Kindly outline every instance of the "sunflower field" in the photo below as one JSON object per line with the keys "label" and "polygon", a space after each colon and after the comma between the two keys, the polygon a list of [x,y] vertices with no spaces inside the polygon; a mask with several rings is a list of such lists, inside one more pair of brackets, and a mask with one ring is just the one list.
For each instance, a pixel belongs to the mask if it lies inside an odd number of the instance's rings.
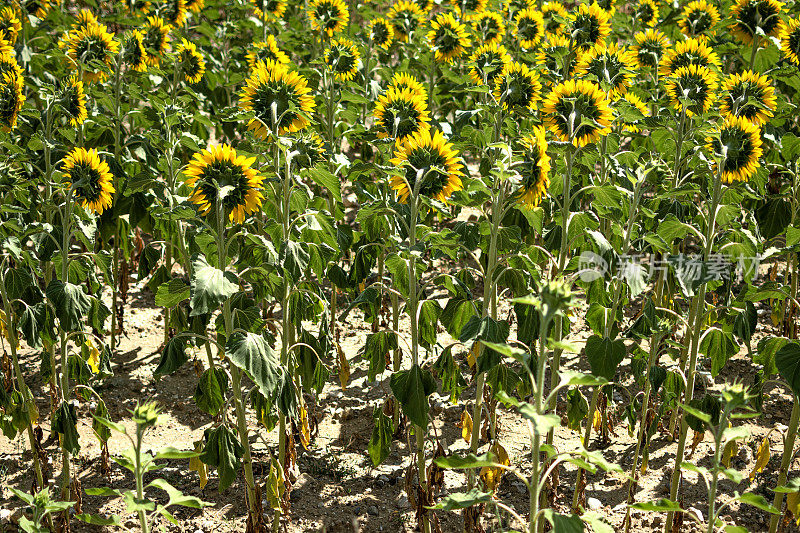
{"label": "sunflower field", "polygon": [[0,0],[0,531],[372,532],[784,532],[800,530],[800,6],[796,0],[300,0]]}

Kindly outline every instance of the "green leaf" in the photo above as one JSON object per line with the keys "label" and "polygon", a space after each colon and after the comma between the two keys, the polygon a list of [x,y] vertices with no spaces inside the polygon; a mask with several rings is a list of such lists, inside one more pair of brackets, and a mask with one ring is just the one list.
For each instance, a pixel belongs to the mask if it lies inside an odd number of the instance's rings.
{"label": "green leaf", "polygon": [[492,498],[492,493],[488,492],[484,492],[475,488],[466,493],[456,493],[450,494],[433,506],[429,508],[434,509],[439,509],[449,511],[464,509],[477,504],[490,502]]}
{"label": "green leaf", "polygon": [[283,267],[295,281],[299,281],[308,266],[310,259],[309,249],[307,244],[293,241],[287,241],[281,246],[279,258]]}
{"label": "green leaf", "polygon": [[225,354],[234,365],[246,373],[249,378],[253,380],[265,397],[272,398],[279,385],[281,373],[280,361],[262,335],[249,332],[236,331],[229,337],[225,347]]}
{"label": "green leaf", "polygon": [[171,446],[167,446],[159,450],[154,457],[154,460],[165,459],[189,459],[198,456],[198,453],[192,450],[180,450]]}
{"label": "green leaf", "polygon": [[373,416],[375,422],[370,440],[368,444],[368,452],[374,466],[378,466],[388,457],[394,431],[392,419],[384,414],[382,407],[376,407]]}
{"label": "green leaf", "polygon": [[368,379],[373,382],[375,377],[383,372],[386,366],[386,360],[391,351],[397,349],[397,334],[392,331],[381,331],[367,335],[364,351],[364,358],[369,361]]}
{"label": "green leaf", "polygon": [[52,430],[58,433],[59,435],[62,448],[74,455],[78,454],[80,450],[78,438],[79,436],[77,428],[77,416],[74,405],[63,400],[60,405],[53,414],[52,423]]}
{"label": "green leaf", "polygon": [[162,253],[160,247],[153,246],[152,244],[148,244],[143,248],[139,258],[138,275],[138,280],[144,280],[153,270],[161,259]]}
{"label": "green leaf", "polygon": [[87,314],[90,308],[91,303],[87,295],[82,291],[81,287],[70,283],[65,283],[57,279],[53,279],[48,285],[46,289],[47,298],[51,301],[56,315],[59,320],[62,329],[69,331],[73,331],[80,328],[80,324]]}
{"label": "green leaf", "polygon": [[205,370],[198,381],[194,394],[194,401],[201,410],[213,416],[217,415],[225,402],[225,394],[228,388],[228,378],[227,373],[222,369],[216,368]]}
{"label": "green leaf", "polygon": [[190,297],[190,287],[181,279],[175,278],[159,286],[156,293],[155,300],[156,305],[167,308],[172,308]]}
{"label": "green leaf", "polygon": [[442,309],[436,300],[426,300],[420,303],[418,318],[418,328],[420,345],[427,348],[436,344],[437,338],[437,326],[439,318],[442,312]]}
{"label": "green leaf", "polygon": [[569,515],[564,515],[557,513],[551,509],[545,509],[542,514],[545,518],[553,527],[553,533],[584,533],[584,526],[583,522],[579,516],[575,514]]}
{"label": "green leaf", "polygon": [[754,303],[747,301],[743,310],[736,314],[736,317],[734,321],[733,333],[746,342],[749,343],[756,329],[758,318]]}
{"label": "green leaf", "polygon": [[157,478],[147,485],[150,487],[155,487],[168,493],[169,500],[165,507],[169,507],[173,505],[177,505],[190,508],[199,509],[213,504],[211,504],[203,501],[193,496],[189,496],[185,495],[179,490],[163,479]]}
{"label": "green leaf", "polygon": [[189,360],[186,351],[186,342],[185,337],[175,336],[168,341],[165,346],[158,364],[154,372],[156,378],[173,373]]}
{"label": "green leaf", "polygon": [[520,403],[518,410],[523,417],[532,422],[532,427],[535,434],[541,435],[545,435],[552,429],[560,425],[560,417],[554,414],[543,414],[537,413],[533,405],[526,403]]}
{"label": "green leaf", "polygon": [[204,256],[198,254],[192,262],[192,272],[190,292],[191,298],[190,303],[191,311],[190,316],[195,316],[213,312],[228,298],[238,291],[238,281],[235,275],[229,272],[224,272],[208,264]]}
{"label": "green leaf", "polygon": [[232,484],[236,477],[244,450],[234,433],[224,423],[216,428],[206,430],[205,437],[206,442],[200,457],[201,462],[217,468],[219,477],[219,491],[224,491]]}
{"label": "green leaf", "polygon": [[308,170],[308,174],[313,181],[330,192],[335,200],[341,203],[342,202],[341,187],[340,180],[321,165],[318,165]]}
{"label": "green leaf", "polygon": [[430,371],[423,369],[416,363],[411,369],[395,372],[390,378],[390,387],[395,397],[400,401],[403,412],[414,424],[423,429],[427,428],[429,406],[427,397],[436,390],[435,379]]}
{"label": "green leaf", "polygon": [[498,468],[506,466],[496,461],[494,457],[489,453],[478,456],[472,453],[463,456],[454,454],[449,456],[435,458],[434,463],[441,468],[457,470],[488,467],[493,468]]}
{"label": "green leaf", "polygon": [[800,343],[794,341],[787,344],[777,351],[775,355],[775,364],[780,375],[785,379],[796,396],[800,397]]}
{"label": "green leaf", "polygon": [[668,499],[663,498],[655,501],[641,502],[632,504],[629,507],[636,510],[658,512],[683,512],[683,510],[678,503],[675,502]]}
{"label": "green leaf", "polygon": [[[92,525],[105,526],[113,526],[122,527],[121,519],[118,515],[114,514],[107,518],[97,515],[83,513],[75,515],[77,519]],[[86,492],[89,493],[87,488]]]}
{"label": "green leaf", "polygon": [[626,348],[623,339],[612,340],[606,337],[602,338],[597,335],[591,335],[586,342],[586,355],[590,365],[593,375],[613,381],[618,366],[626,355]]}
{"label": "green leaf", "polygon": [[126,506],[126,511],[129,513],[138,513],[139,511],[143,511],[147,512],[155,510],[156,504],[145,497],[146,498],[137,498],[135,492],[131,491],[125,491],[122,496],[123,501]]}
{"label": "green leaf", "polygon": [[773,505],[768,502],[764,496],[751,493],[745,493],[740,495],[736,498],[741,502],[772,514],[779,515],[779,511]]}
{"label": "green leaf", "polygon": [[731,333],[725,332],[719,328],[713,327],[708,330],[704,335],[699,349],[702,354],[711,359],[712,363],[711,372],[712,376],[716,377],[729,359],[739,351],[739,346],[735,341]]}

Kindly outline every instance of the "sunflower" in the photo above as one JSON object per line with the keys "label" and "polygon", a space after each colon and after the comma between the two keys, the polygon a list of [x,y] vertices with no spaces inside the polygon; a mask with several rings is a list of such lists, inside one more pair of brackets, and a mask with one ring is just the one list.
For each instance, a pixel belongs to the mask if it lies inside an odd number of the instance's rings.
{"label": "sunflower", "polygon": [[485,11],[471,16],[468,19],[475,33],[479,36],[484,44],[501,43],[506,31],[504,22],[501,14],[494,11]]}
{"label": "sunflower", "polygon": [[671,44],[669,40],[661,31],[653,29],[648,29],[633,36],[637,43],[632,46],[632,50],[635,54],[638,63],[641,68],[652,67],[657,67],[662,57]]}
{"label": "sunflower", "polygon": [[633,18],[643,24],[643,25],[652,27],[656,25],[659,17],[659,9],[656,3],[652,0],[639,0],[633,11]]}
{"label": "sunflower", "polygon": [[143,33],[144,39],[143,43],[147,52],[145,58],[146,63],[150,66],[156,67],[159,65],[161,57],[168,51],[169,46],[171,26],[165,23],[160,17],[149,16],[145,24]]}
{"label": "sunflower", "polygon": [[179,64],[185,81],[191,84],[196,84],[201,80],[206,69],[205,65],[205,61],[202,55],[198,52],[195,44],[183,38],[176,48],[176,59]]}
{"label": "sunflower", "polygon": [[521,179],[521,187],[519,191],[519,202],[528,207],[532,208],[538,206],[542,198],[547,192],[550,182],[548,174],[550,170],[550,157],[547,153],[546,129],[541,126],[535,126],[531,134],[523,137],[519,142],[522,152],[522,158],[517,169]]}
{"label": "sunflower", "polygon": [[396,39],[401,42],[407,42],[411,33],[416,30],[424,16],[424,12],[416,3],[405,0],[400,0],[393,5],[388,15],[389,20],[392,25]]}
{"label": "sunflower", "polygon": [[544,22],[546,34],[550,36],[560,35],[564,33],[566,26],[566,22],[569,17],[567,10],[560,2],[549,1],[542,4],[541,12]]}
{"label": "sunflower", "polygon": [[86,8],[80,10],[76,16],[75,20],[72,25],[72,29],[78,31],[85,30],[90,26],[99,24],[99,21],[95,15],[88,9],[84,9]]}
{"label": "sunflower", "polygon": [[456,19],[452,13],[440,13],[431,23],[431,29],[427,36],[429,45],[434,52],[436,61],[449,63],[461,57],[470,45],[470,40],[467,34],[467,27]]}
{"label": "sunflower", "polygon": [[407,88],[409,89],[424,102],[428,101],[427,92],[423,85],[412,75],[402,72],[394,73],[389,86],[401,90]]}
{"label": "sunflower", "polygon": [[24,2],[24,9],[26,13],[40,19],[44,19],[51,8],[51,4],[49,0],[28,0]]}
{"label": "sunflower", "polygon": [[369,37],[374,46],[381,48],[385,51],[388,51],[394,38],[394,31],[393,27],[385,18],[379,17],[370,22],[369,29]]}
{"label": "sunflower", "polygon": [[251,71],[255,68],[259,62],[270,60],[283,64],[288,64],[290,61],[289,57],[280,49],[274,36],[268,35],[266,41],[253,43],[251,50],[247,53],[246,58]]}
{"label": "sunflower", "polygon": [[[755,172],[760,165],[759,159],[762,155],[762,145],[760,128],[743,117],[728,116],[711,137],[707,138],[707,148],[721,164],[721,180],[725,183],[732,183],[736,181],[747,181]],[[716,160],[714,165],[715,171],[717,166]]]}
{"label": "sunflower", "polygon": [[537,74],[522,63],[512,62],[505,66],[503,70],[495,79],[494,96],[497,101],[502,103],[504,109],[511,113],[525,113],[535,109],[537,100],[541,92],[542,86]]}
{"label": "sunflower", "polygon": [[776,107],[776,100],[773,88],[768,77],[748,70],[740,74],[730,75],[722,84],[721,91],[720,115],[724,116],[729,114],[735,116],[744,118],[759,126],[764,125],[771,118]]}
{"label": "sunflower", "polygon": [[616,44],[607,45],[603,43],[596,45],[581,55],[575,70],[577,76],[594,76],[601,86],[607,86],[612,93],[622,94],[626,92],[632,80],[637,69],[637,61],[634,53],[617,48]]}
{"label": "sunflower", "polygon": [[[459,159],[458,154],[439,131],[432,132],[426,127],[411,136],[395,151],[390,163],[404,172],[402,176],[395,175],[391,176],[391,186],[397,192],[399,201],[405,204],[416,187],[419,194],[441,201],[446,201],[452,193],[463,188],[461,179],[463,166]],[[417,180],[421,178],[422,182],[417,185]]]}
{"label": "sunflower", "polygon": [[22,28],[22,26],[15,10],[7,6],[0,9],[0,33],[4,34],[7,41],[12,44],[16,42],[18,36]]}
{"label": "sunflower", "polygon": [[434,0],[408,0],[411,2],[419,6],[423,13],[427,15],[434,7]]}
{"label": "sunflower", "polygon": [[16,79],[21,80],[23,79],[23,72],[15,57],[8,52],[0,54],[0,74],[9,73]]}
{"label": "sunflower", "polygon": [[712,68],[719,69],[721,65],[719,57],[708,45],[705,41],[696,38],[692,38],[675,44],[672,48],[668,49],[664,56],[663,60],[659,66],[659,76],[668,77],[674,73],[681,67],[692,65],[702,66]]}
{"label": "sunflower", "polygon": [[188,199],[197,205],[201,214],[206,215],[217,208],[221,190],[225,188],[231,188],[221,200],[221,207],[231,222],[242,223],[246,215],[257,211],[262,204],[263,196],[260,190],[264,178],[252,166],[256,159],[237,155],[236,150],[224,143],[222,146],[216,145],[196,153],[184,172],[187,177],[185,183],[194,189]]}
{"label": "sunflower", "polygon": [[574,42],[577,47],[586,48],[593,46],[601,42],[611,32],[610,18],[611,16],[609,12],[601,8],[596,2],[590,5],[581,4],[579,9],[572,19],[568,31],[572,35]]}
{"label": "sunflower", "polygon": [[536,62],[540,67],[544,75],[551,79],[561,79],[564,74],[565,61],[569,60],[569,64],[566,69],[566,77],[570,77],[577,62],[577,55],[571,54],[570,43],[570,39],[565,35],[550,35],[547,41],[537,54],[536,58]]}
{"label": "sunflower", "polygon": [[470,14],[478,14],[484,12],[487,8],[488,0],[450,0],[451,5],[457,9],[462,15],[462,16]]}
{"label": "sunflower", "polygon": [[[672,105],[679,111],[683,109],[688,116],[701,115],[708,111],[715,99],[715,92],[717,88],[717,77],[708,67],[692,64],[678,68],[666,83],[666,91]],[[688,104],[682,103],[680,99],[689,100]]]}
{"label": "sunflower", "polygon": [[205,0],[186,0],[186,9],[194,13],[198,13],[202,10],[205,5]]}
{"label": "sunflower", "polygon": [[292,151],[296,153],[291,161],[300,169],[310,168],[320,162],[325,160],[325,150],[323,141],[315,131],[292,138]]}
{"label": "sunflower", "polygon": [[3,72],[0,75],[0,130],[5,131],[9,131],[16,127],[18,115],[25,101],[25,97],[23,93],[23,79],[11,72]]}
{"label": "sunflower", "polygon": [[[643,116],[648,117],[650,116],[650,111],[646,104],[636,95],[632,92],[628,90],[622,97],[626,102],[637,109]],[[638,133],[640,130],[638,126],[634,123],[624,119],[624,117],[620,117],[622,120],[624,132],[625,131],[632,133]]]}
{"label": "sunflower", "polygon": [[66,113],[69,125],[76,128],[84,122],[88,116],[86,105],[86,96],[84,92],[84,84],[77,76],[73,74],[66,81],[62,87],[61,94],[61,104]]}
{"label": "sunflower", "polygon": [[585,80],[568,80],[560,84],[553,89],[545,101],[541,111],[545,114],[544,121],[545,125],[562,141],[572,143],[579,148],[593,142],[610,133],[610,126],[612,122],[612,114],[606,95],[595,83]]}
{"label": "sunflower", "polygon": [[309,3],[308,14],[313,30],[325,31],[328,37],[332,37],[336,33],[341,31],[347,26],[349,19],[349,15],[348,8],[342,0],[313,0]]}
{"label": "sunflower", "polygon": [[100,158],[96,149],[75,148],[65,156],[62,162],[62,170],[65,182],[72,188],[72,193],[77,201],[84,207],[100,215],[106,209],[112,206],[112,197],[115,192],[113,184],[113,176],[110,171],[108,164]]}
{"label": "sunflower", "polygon": [[525,9],[536,6],[536,0],[505,0],[503,3],[503,12],[506,19],[513,20],[519,12]]}
{"label": "sunflower", "polygon": [[611,15],[615,12],[616,8],[616,0],[593,0],[592,3],[597,5],[604,11]]}
{"label": "sunflower", "polygon": [[796,66],[800,66],[800,19],[796,18],[789,20],[785,26],[780,36],[780,49],[785,58]]}
{"label": "sunflower", "polygon": [[13,48],[11,43],[5,38],[5,34],[0,30],[0,53],[5,55],[14,56],[15,54],[14,48]]}
{"label": "sunflower", "polygon": [[543,15],[532,7],[519,12],[515,18],[514,34],[522,48],[529,49],[535,48],[543,38],[545,31],[545,25]]}
{"label": "sunflower", "polygon": [[332,40],[329,48],[325,49],[324,56],[325,62],[338,80],[343,82],[352,80],[357,72],[360,59],[360,54],[357,48],[353,42],[347,39],[342,38]]}
{"label": "sunflower", "polygon": [[378,98],[374,111],[374,126],[377,130],[379,138],[394,138],[399,146],[407,138],[414,135],[420,131],[429,128],[430,117],[424,98],[408,88],[391,87]]}
{"label": "sunflower", "polygon": [[284,15],[287,9],[288,4],[288,0],[251,0],[255,8],[256,14],[258,17],[263,19],[267,15],[271,16],[277,19],[281,19]]}
{"label": "sunflower", "polygon": [[187,14],[187,5],[186,0],[164,0],[164,2],[156,6],[154,14],[158,16],[171,26],[175,27],[179,27],[184,24]]}
{"label": "sunflower", "polygon": [[269,138],[277,126],[278,135],[296,132],[305,128],[310,123],[305,115],[310,115],[315,106],[314,98],[310,94],[306,79],[296,72],[290,72],[288,66],[270,60],[258,64],[247,80],[240,97],[240,104],[243,109],[254,113],[256,117],[249,121],[248,128],[262,139]]}
{"label": "sunflower", "polygon": [[134,30],[124,37],[122,47],[123,60],[127,62],[131,69],[137,72],[143,72],[147,70],[147,52],[144,45],[144,34],[138,30]]}
{"label": "sunflower", "polygon": [[703,35],[713,36],[716,32],[713,28],[720,22],[720,16],[718,8],[705,0],[694,0],[684,7],[681,17],[678,21],[678,25],[682,33],[689,37],[695,37]]}
{"label": "sunflower", "polygon": [[471,79],[478,85],[486,85],[493,86],[495,80],[512,61],[512,57],[502,44],[492,43],[480,46],[473,54],[470,59],[472,66],[469,73]]}
{"label": "sunflower", "polygon": [[777,37],[783,29],[783,23],[780,17],[783,4],[775,0],[737,0],[730,9],[730,13],[733,23],[729,26],[730,32],[745,44],[752,44],[754,34],[763,35],[769,37]]}
{"label": "sunflower", "polygon": [[105,25],[96,24],[90,26],[84,30],[70,32],[67,42],[67,54],[71,60],[70,67],[75,70],[80,69],[83,75],[83,81],[91,83],[97,81],[101,82],[107,78],[107,73],[101,69],[97,69],[92,64],[97,60],[109,68],[113,62],[113,57],[119,52],[119,45],[114,39],[112,34],[108,32]]}

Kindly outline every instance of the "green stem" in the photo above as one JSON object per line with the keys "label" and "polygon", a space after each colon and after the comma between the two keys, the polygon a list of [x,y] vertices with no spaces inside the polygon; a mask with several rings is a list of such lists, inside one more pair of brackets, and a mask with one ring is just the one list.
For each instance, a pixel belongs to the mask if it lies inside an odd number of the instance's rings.
{"label": "green stem", "polygon": [[[530,509],[529,533],[539,533],[539,513],[541,486],[540,482],[541,442],[541,434],[529,423],[531,434],[531,457],[532,467],[530,483],[530,499],[529,503]],[[550,322],[542,319],[540,325],[537,359],[537,370],[534,394],[534,411],[541,416],[543,409],[544,378],[547,364],[546,340]]]}
{"label": "green stem", "polygon": [[[62,215],[62,242],[61,246],[62,260],[62,267],[61,278],[64,283],[69,283],[69,248],[71,229],[72,201],[72,189],[68,188]],[[71,395],[69,376],[67,341],[67,333],[61,324],[59,329],[60,335],[61,357],[61,402],[68,402]],[[62,500],[67,500],[69,495],[69,489],[71,478],[70,452],[62,444],[62,469],[61,496]]]}
{"label": "green stem", "polygon": [[[135,458],[136,462],[134,471],[135,473],[136,491],[138,500],[143,502],[144,498],[143,483],[144,470],[141,459],[142,447],[143,428],[137,428],[137,437],[135,453]],[[142,531],[142,533],[149,533],[150,530],[145,511],[144,509],[139,509],[137,513]]]}
{"label": "green stem", "polygon": [[[587,422],[583,438],[583,446],[588,449],[594,418],[594,414],[597,408],[598,401],[602,386],[595,386],[592,395]],[[577,512],[581,490],[581,481],[584,474],[584,470],[578,466],[578,471],[576,477],[576,481],[573,496],[573,501],[572,506],[573,510]]]}
{"label": "green stem", "polygon": [[[794,445],[798,431],[798,427],[800,420],[800,402],[795,394],[788,430],[785,437],[784,447],[778,479],[777,486],[785,485],[794,453]],[[769,533],[776,533],[779,525],[781,514],[772,515],[770,522]],[[781,512],[784,494],[776,491],[773,501],[773,506]]]}
{"label": "green stem", "polygon": [[716,497],[720,472],[721,468],[720,464],[723,451],[723,447],[721,442],[724,432],[728,425],[729,409],[727,405],[723,410],[720,416],[720,420],[715,433],[715,451],[713,459],[711,474],[712,474],[712,480],[708,492],[709,505],[707,533],[714,533],[714,525],[716,521]]}

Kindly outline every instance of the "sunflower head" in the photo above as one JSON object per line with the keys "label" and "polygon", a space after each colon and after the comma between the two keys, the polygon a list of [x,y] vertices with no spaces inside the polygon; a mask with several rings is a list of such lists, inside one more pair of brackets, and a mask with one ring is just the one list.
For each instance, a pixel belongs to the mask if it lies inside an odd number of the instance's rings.
{"label": "sunflower head", "polygon": [[691,64],[692,65],[678,68],[666,83],[666,91],[672,105],[679,111],[685,111],[688,116],[701,115],[708,111],[715,99],[715,92],[717,88],[717,75],[707,67]]}
{"label": "sunflower head", "polygon": [[720,20],[720,16],[718,8],[706,0],[693,0],[684,7],[681,17],[678,21],[678,25],[682,33],[689,37],[697,37],[702,35],[709,36],[713,36],[716,32],[715,28]]}
{"label": "sunflower head", "polygon": [[401,42],[407,42],[411,34],[417,29],[424,18],[425,14],[418,4],[407,0],[398,0],[392,7],[388,15],[389,20],[392,25],[396,39]]}
{"label": "sunflower head", "polygon": [[780,35],[780,47],[782,55],[789,61],[796,66],[800,66],[800,18],[793,18],[788,21]]}
{"label": "sunflower head", "polygon": [[487,8],[488,0],[450,0],[451,5],[460,13],[462,17],[483,13]]}
{"label": "sunflower head", "polygon": [[353,79],[358,70],[360,58],[360,54],[357,48],[353,42],[344,38],[332,40],[329,47],[324,51],[324,59],[327,66],[333,73],[336,79],[343,82],[348,81]]}
{"label": "sunflower head", "polygon": [[113,176],[110,171],[108,164],[100,158],[96,149],[75,148],[63,158],[61,165],[61,169],[64,175],[64,180],[72,190],[75,199],[85,208],[100,214],[112,205],[112,198],[115,191],[113,184]]}
{"label": "sunflower head", "polygon": [[506,20],[512,20],[515,18],[519,11],[536,6],[536,0],[505,0],[503,3],[503,15]]}
{"label": "sunflower head", "polygon": [[601,138],[609,133],[612,120],[612,113],[605,93],[595,83],[585,80],[573,80],[563,82],[554,88],[545,101],[541,111],[545,114],[544,120],[545,124],[561,141],[570,142],[575,146],[580,148]]}
{"label": "sunflower head", "polygon": [[424,129],[428,129],[430,120],[429,113],[424,98],[417,93],[408,88],[398,88],[391,85],[388,90],[378,98],[374,112],[374,125],[380,138],[393,138],[399,146],[409,137]]}
{"label": "sunflower head", "polygon": [[62,87],[61,94],[60,103],[66,114],[68,122],[75,129],[84,122],[88,116],[86,105],[86,96],[84,92],[84,83],[74,74],[66,80]]}
{"label": "sunflower head", "polygon": [[369,28],[369,37],[373,45],[386,51],[388,51],[394,38],[394,27],[384,18],[380,17],[371,21]]}
{"label": "sunflower head", "polygon": [[463,166],[457,152],[453,149],[452,144],[447,142],[440,131],[433,132],[426,127],[411,136],[395,151],[390,163],[400,170],[401,175],[392,175],[391,186],[397,192],[399,201],[405,203],[414,193],[444,202],[454,192],[462,189]]}
{"label": "sunflower head", "polygon": [[290,61],[289,57],[280,49],[274,36],[268,35],[266,41],[260,42],[254,42],[246,57],[251,72],[259,62],[265,62],[271,60],[283,64],[288,64]]}
{"label": "sunflower head", "polygon": [[305,128],[309,123],[308,117],[316,106],[305,78],[296,72],[289,71],[289,66],[270,60],[258,64],[252,71],[240,96],[240,105],[244,110],[253,112],[255,116],[248,122],[248,129],[253,130],[256,135],[262,139],[269,138],[277,127],[279,135],[296,132]]}
{"label": "sunflower head", "polygon": [[565,31],[567,27],[567,22],[569,19],[569,15],[566,9],[560,2],[549,1],[542,4],[541,12],[544,22],[546,35],[553,36],[562,35]]}
{"label": "sunflower head", "polygon": [[310,168],[325,160],[325,149],[323,141],[316,132],[302,134],[293,138],[292,150],[296,153],[292,159],[297,168],[302,169]]}
{"label": "sunflower head", "polygon": [[426,15],[433,9],[434,5],[434,0],[408,0],[417,5],[418,5],[422,12]]}
{"label": "sunflower head", "polygon": [[481,36],[483,44],[501,43],[506,31],[504,22],[501,14],[494,11],[484,11],[474,15],[470,15],[468,19],[476,35]]}
{"label": "sunflower head", "polygon": [[238,155],[228,144],[210,146],[206,149],[196,153],[185,171],[186,182],[193,190],[189,198],[198,208],[202,215],[215,214],[220,207],[232,223],[242,223],[246,215],[258,211],[262,203],[263,197],[261,190],[263,179],[252,166],[256,159]]}
{"label": "sunflower head", "polygon": [[308,9],[308,15],[313,29],[325,32],[329,38],[341,31],[347,26],[349,19],[349,14],[348,9],[343,0],[311,0]]}
{"label": "sunflower head", "polygon": [[535,126],[531,134],[523,137],[519,142],[519,147],[521,151],[521,161],[516,168],[521,180],[521,185],[518,193],[519,202],[531,208],[538,206],[542,198],[547,192],[549,185],[550,157],[547,152],[546,129],[541,126]]}
{"label": "sunflower head", "polygon": [[502,103],[504,109],[513,114],[521,114],[528,113],[536,108],[537,101],[541,92],[542,86],[537,74],[529,69],[524,63],[512,62],[504,67],[503,71],[495,79],[494,96],[497,101]]}
{"label": "sunflower head", "polygon": [[145,60],[148,65],[156,67],[159,65],[161,57],[169,50],[169,47],[171,26],[165,23],[164,20],[158,17],[151,16],[148,17],[143,29],[143,34],[144,38],[143,42],[146,52]]}
{"label": "sunflower head", "polygon": [[23,78],[11,72],[0,73],[0,130],[7,132],[16,127],[18,115],[25,101],[25,97],[23,93]]}
{"label": "sunflower head", "polygon": [[470,46],[470,40],[467,34],[467,27],[453,16],[453,13],[440,13],[431,23],[431,29],[427,36],[428,41],[430,46],[434,51],[436,61],[450,63],[456,59],[460,58]]}
{"label": "sunflower head", "polygon": [[681,67],[692,65],[703,66],[713,69],[720,69],[721,63],[718,55],[710,48],[705,39],[692,38],[684,41],[679,42],[667,51],[659,67],[659,76],[667,77],[675,72]]}
{"label": "sunflower head", "polygon": [[[717,127],[713,135],[706,139],[708,150],[720,164],[719,170],[721,179],[724,183],[731,183],[735,181],[747,181],[755,172],[760,165],[759,160],[762,154],[762,145],[760,128],[743,117],[727,116],[719,127]],[[717,171],[717,165],[715,161],[714,166]]]}
{"label": "sunflower head", "polygon": [[144,34],[138,30],[133,30],[124,37],[122,47],[123,60],[128,64],[131,69],[137,72],[143,72],[147,70],[147,52],[144,45]]}
{"label": "sunflower head", "polygon": [[7,52],[0,53],[0,75],[8,73],[16,79],[22,81],[23,77],[23,72],[15,57]]}
{"label": "sunflower head", "polygon": [[169,25],[175,27],[179,27],[183,25],[186,19],[188,12],[186,0],[163,0],[156,4],[153,10],[155,15],[163,19]]}
{"label": "sunflower head", "polygon": [[594,0],[590,3],[597,5],[604,11],[611,15],[616,11],[616,0]]}
{"label": "sunflower head", "polygon": [[11,42],[6,39],[6,35],[0,30],[0,53],[5,55],[14,56],[15,52]]}
{"label": "sunflower head", "polygon": [[780,17],[783,5],[776,0],[737,0],[730,9],[730,15],[733,21],[729,28],[733,35],[746,44],[752,43],[754,35],[764,35],[768,37],[777,37],[783,31],[783,23]]}
{"label": "sunflower head", "polygon": [[471,57],[470,62],[472,66],[469,73],[471,79],[478,85],[487,85],[492,87],[497,77],[502,73],[506,66],[512,62],[512,58],[503,45],[495,43],[485,44],[476,49]]}
{"label": "sunflower head", "polygon": [[515,18],[514,34],[522,47],[526,49],[533,49],[540,43],[545,33],[545,23],[542,13],[532,8],[528,8],[518,12]]}
{"label": "sunflower head", "polygon": [[[536,62],[545,77],[552,80],[560,80],[564,77],[566,65],[566,78],[571,76],[577,63],[577,59],[576,55],[571,53],[570,44],[570,39],[565,35],[553,35],[551,34],[536,56]],[[569,61],[569,65],[565,64]]]}
{"label": "sunflower head", "polygon": [[186,0],[186,9],[194,13],[200,13],[205,5],[205,0]]}
{"label": "sunflower head", "polygon": [[24,12],[28,15],[34,16],[40,19],[44,19],[51,8],[51,2],[48,0],[26,0],[22,3]]}
{"label": "sunflower head", "polygon": [[287,9],[288,4],[288,0],[251,0],[252,4],[254,5],[257,16],[262,19],[268,16],[278,19],[282,19]]}
{"label": "sunflower head", "polygon": [[99,21],[92,11],[84,8],[80,10],[76,16],[74,21],[72,25],[72,29],[78,31],[85,30],[90,26],[99,24]]}
{"label": "sunflower head", "polygon": [[582,54],[576,68],[576,76],[594,78],[603,87],[615,94],[621,94],[626,92],[632,80],[637,69],[637,61],[634,53],[619,49],[615,43],[608,45],[604,43],[594,46]]}
{"label": "sunflower head", "polygon": [[418,81],[416,77],[404,72],[398,72],[393,75],[389,86],[399,90],[406,89],[410,89],[412,93],[419,97],[424,104],[428,99],[427,95],[427,91],[423,85]]}
{"label": "sunflower head", "polygon": [[111,66],[114,56],[119,52],[119,45],[114,39],[112,34],[108,32],[105,25],[95,24],[83,30],[70,32],[67,43],[67,54],[71,60],[70,67],[77,71],[79,66],[83,74],[83,81],[89,82],[102,81],[107,78],[107,72],[101,68],[96,67],[93,63],[99,61],[107,67]]}
{"label": "sunflower head", "polygon": [[635,6],[633,12],[633,18],[642,25],[652,27],[657,24],[659,16],[659,9],[656,3],[652,0],[639,0]]}
{"label": "sunflower head", "polygon": [[581,4],[579,10],[572,18],[569,30],[573,41],[577,47],[584,48],[588,48],[599,43],[609,35],[611,30],[610,20],[611,14],[596,3],[590,5]]}
{"label": "sunflower head", "polygon": [[15,43],[22,28],[22,26],[16,11],[11,6],[8,6],[0,8],[0,33],[4,34],[6,40],[11,44]]}
{"label": "sunflower head", "polygon": [[636,42],[631,48],[635,54],[638,64],[641,68],[652,67],[654,68],[658,66],[663,55],[670,45],[670,41],[661,31],[654,29],[648,29],[634,35]]}
{"label": "sunflower head", "polygon": [[741,73],[730,75],[722,84],[720,94],[721,101],[720,106],[720,116],[730,115],[744,118],[761,127],[770,120],[776,107],[776,101],[774,90],[768,77],[748,70]]}
{"label": "sunflower head", "polygon": [[202,78],[206,68],[204,58],[198,51],[195,44],[183,38],[176,48],[176,61],[180,66],[181,72],[186,82],[193,84],[199,83]]}

